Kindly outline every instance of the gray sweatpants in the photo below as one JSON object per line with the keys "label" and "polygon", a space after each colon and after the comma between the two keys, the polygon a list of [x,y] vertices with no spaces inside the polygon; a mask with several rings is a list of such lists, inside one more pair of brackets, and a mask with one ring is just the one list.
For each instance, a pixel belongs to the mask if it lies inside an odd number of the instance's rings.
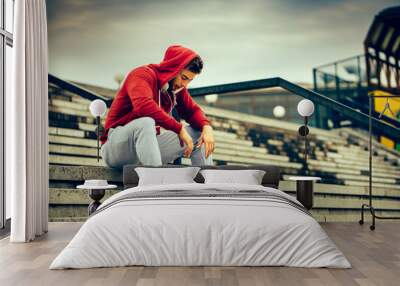
{"label": "gray sweatpants", "polygon": [[[107,141],[101,148],[101,154],[103,159],[107,166],[114,168],[122,168],[127,164],[138,164],[156,166],[169,163],[182,156],[186,146],[181,147],[178,135],[172,131],[166,130],[162,130],[160,135],[156,135],[155,124],[155,120],[147,116],[133,120],[124,126],[118,126],[115,128],[110,128]],[[204,143],[202,147],[194,150],[191,155],[191,159],[192,165],[212,165],[213,163],[211,154],[206,160],[205,155]],[[189,126],[184,127],[192,138],[195,146],[201,134],[201,132]]]}

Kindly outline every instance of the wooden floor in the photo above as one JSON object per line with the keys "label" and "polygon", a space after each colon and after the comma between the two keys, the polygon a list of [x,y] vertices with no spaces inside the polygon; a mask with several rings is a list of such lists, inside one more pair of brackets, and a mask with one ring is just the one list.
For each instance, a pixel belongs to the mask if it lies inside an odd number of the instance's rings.
{"label": "wooden floor", "polygon": [[355,223],[331,223],[321,224],[352,264],[353,268],[348,270],[336,269],[312,269],[281,267],[132,267],[77,270],[48,270],[48,266],[55,257],[59,253],[80,227],[81,223],[50,223],[50,230],[48,234],[32,243],[26,244],[10,244],[7,238],[0,241],[0,286],[35,285],[71,286],[92,285],[165,285],[169,286],[190,285],[298,285],[400,285],[400,223],[379,221],[377,225],[377,229],[373,232],[369,230],[368,225],[361,226]]}

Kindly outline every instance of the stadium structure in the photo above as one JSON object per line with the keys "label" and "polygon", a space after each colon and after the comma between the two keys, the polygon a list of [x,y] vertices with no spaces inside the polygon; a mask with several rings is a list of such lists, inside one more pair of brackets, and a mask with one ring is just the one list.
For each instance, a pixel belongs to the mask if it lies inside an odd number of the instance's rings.
{"label": "stadium structure", "polygon": [[[400,214],[400,99],[387,97],[400,94],[400,6],[382,10],[374,18],[364,42],[365,54],[313,68],[314,82],[312,86],[295,84],[281,78],[273,78],[196,88],[190,90],[191,95],[196,99],[210,119],[215,132],[216,148],[213,158],[217,165],[241,164],[246,165],[269,164],[281,167],[282,175],[279,188],[291,194],[295,194],[295,182],[287,180],[290,175],[312,174],[323,179],[315,185],[314,207],[311,211],[318,221],[358,221],[361,203],[368,201],[369,171],[368,167],[369,153],[368,120],[369,94],[377,95],[374,99],[372,112],[373,142],[373,167],[374,203],[377,214],[391,216]],[[49,74],[49,105],[50,221],[80,221],[86,219],[89,200],[86,191],[74,188],[86,179],[106,179],[122,188],[122,172],[105,166],[103,161],[97,162],[97,144],[95,130],[95,120],[89,112],[89,103],[95,99],[103,99],[109,107],[117,91],[83,83],[71,82]],[[297,102],[304,98],[312,100],[317,108],[311,120],[309,139],[309,159],[305,165],[303,138],[297,133],[302,120],[296,112]],[[276,105],[283,105],[287,111],[283,117],[275,118],[272,111]],[[216,95],[213,102],[206,101],[208,95]],[[189,160],[183,159],[181,164],[190,164]],[[110,190],[106,198],[114,192]]]}

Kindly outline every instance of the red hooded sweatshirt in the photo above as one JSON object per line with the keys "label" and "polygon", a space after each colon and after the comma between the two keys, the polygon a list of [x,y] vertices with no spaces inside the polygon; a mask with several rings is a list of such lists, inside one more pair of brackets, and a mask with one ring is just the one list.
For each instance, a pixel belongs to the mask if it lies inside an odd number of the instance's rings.
{"label": "red hooded sweatshirt", "polygon": [[[123,126],[136,118],[145,117],[150,117],[154,119],[156,124],[168,130],[171,130],[178,134],[181,130],[182,124],[173,118],[169,113],[172,109],[174,105],[173,100],[167,92],[160,92],[161,88],[172,79],[194,59],[198,55],[193,51],[184,47],[175,45],[169,47],[166,51],[163,61],[159,64],[150,64],[136,68],[127,75],[112,104],[108,112],[105,124],[105,133],[100,139],[103,145],[106,142],[109,129],[118,126]],[[211,124],[205,116],[202,110],[191,97],[187,89],[185,88],[176,94],[176,109],[180,117],[187,121],[192,126],[200,131],[204,125]],[[159,134],[159,128],[157,128],[157,134]]]}

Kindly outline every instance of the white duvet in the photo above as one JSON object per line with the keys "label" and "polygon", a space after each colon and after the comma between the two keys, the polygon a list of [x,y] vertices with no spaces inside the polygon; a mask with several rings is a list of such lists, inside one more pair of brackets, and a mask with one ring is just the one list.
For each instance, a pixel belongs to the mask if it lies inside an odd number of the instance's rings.
{"label": "white duvet", "polygon": [[[158,186],[145,186],[130,188],[109,198],[99,207],[98,211],[85,222],[72,240],[50,265],[51,269],[105,267],[136,265],[157,266],[280,266],[350,268],[350,264],[320,226],[294,198],[276,189],[261,186],[232,184],[200,184],[195,183]],[[157,192],[161,195],[176,190],[175,195],[171,197],[153,197]],[[204,194],[201,196],[190,196],[191,193]],[[259,197],[250,195],[258,190]],[[218,197],[219,192],[229,195]],[[228,193],[241,193],[240,197]],[[150,192],[152,196],[146,197]]]}

